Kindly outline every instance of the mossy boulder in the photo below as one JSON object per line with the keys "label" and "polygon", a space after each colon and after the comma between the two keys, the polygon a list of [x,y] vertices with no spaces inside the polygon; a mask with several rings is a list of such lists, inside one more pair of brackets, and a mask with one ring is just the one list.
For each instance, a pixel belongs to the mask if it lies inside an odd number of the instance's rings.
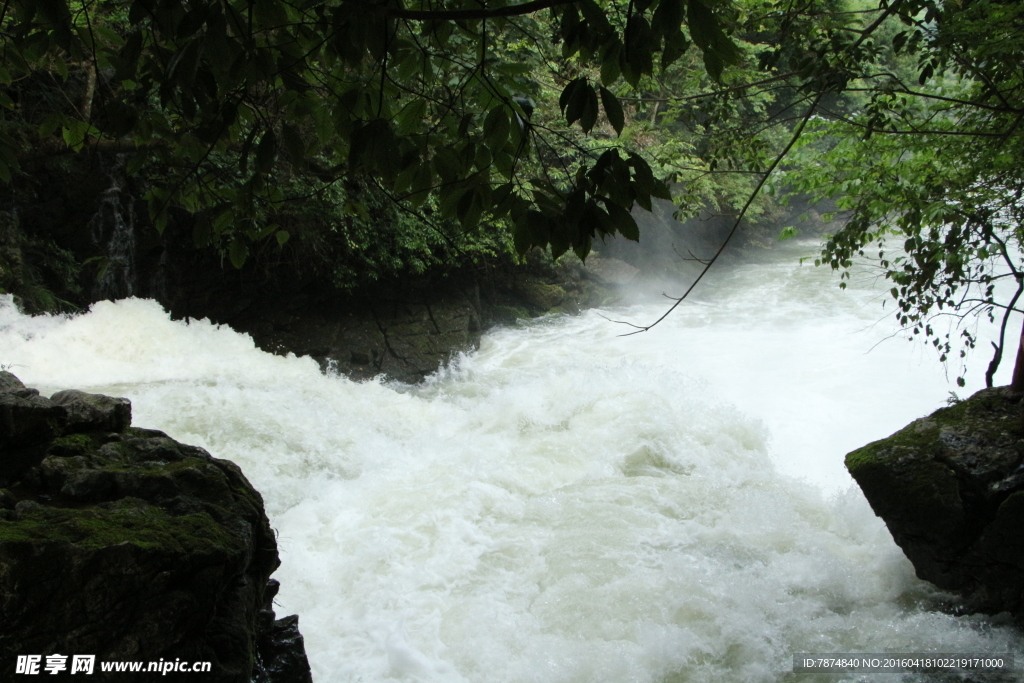
{"label": "mossy boulder", "polygon": [[131,403],[126,399],[88,393],[76,390],[64,390],[54,394],[49,398],[52,402],[65,408],[68,414],[68,420],[65,431],[95,431],[122,432],[131,424]]}
{"label": "mossy boulder", "polygon": [[876,514],[884,520],[897,543],[912,562],[919,577],[942,588],[962,594],[965,610],[992,613],[1008,611],[1024,619],[1024,403],[1004,388],[986,389],[963,401],[914,422],[892,436],[847,454],[846,466],[863,491]]}
{"label": "mossy boulder", "polygon": [[[264,512],[262,500],[234,463],[214,458],[201,448],[180,444],[161,432],[130,427],[129,401],[70,390],[46,400],[7,377],[0,377],[0,399],[30,401],[21,413],[9,413],[20,450],[31,449],[37,456],[28,465],[21,459],[11,468],[10,449],[0,451],[0,625],[0,680],[13,680],[16,655],[95,654],[97,663],[107,661],[210,661],[213,671],[202,680],[242,683],[253,681],[309,681],[308,669],[271,678],[264,672],[280,670],[274,645],[275,620],[270,604],[277,586],[268,579],[279,564],[275,537]],[[149,680],[152,674],[118,673],[118,681]],[[42,427],[18,429],[21,419]],[[290,659],[306,661],[291,648]],[[277,631],[295,625],[276,623]]]}
{"label": "mossy boulder", "polygon": [[546,313],[552,311],[566,300],[567,294],[564,288],[555,284],[549,284],[535,280],[526,279],[517,284],[516,291],[521,301],[528,307],[539,313]]}

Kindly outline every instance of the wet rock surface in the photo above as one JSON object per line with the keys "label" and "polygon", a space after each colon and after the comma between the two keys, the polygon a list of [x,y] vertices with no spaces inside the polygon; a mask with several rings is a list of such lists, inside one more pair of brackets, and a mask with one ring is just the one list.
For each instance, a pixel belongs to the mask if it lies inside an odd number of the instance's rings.
{"label": "wet rock surface", "polygon": [[314,357],[324,370],[335,371],[358,380],[384,375],[385,379],[408,383],[417,383],[462,352],[476,349],[486,328],[552,313],[577,313],[583,309],[616,301],[637,270],[619,260],[594,258],[585,265],[569,257],[555,264],[535,253],[522,267],[483,272],[463,272],[444,277],[379,285],[371,295],[343,296],[314,282],[278,281],[274,284],[234,280],[215,269],[198,267],[166,279],[171,285],[154,295],[177,318],[206,318],[252,336],[259,348],[274,353]]}
{"label": "wet rock surface", "polygon": [[1010,612],[1019,620],[1024,620],[1024,402],[1001,388],[983,390],[968,399],[914,422],[898,433],[848,454],[845,463],[877,515],[885,521],[894,539],[914,565],[917,575],[941,588],[957,592],[964,598],[963,610],[989,613]]}
{"label": "wet rock surface", "polygon": [[258,656],[253,671],[252,683],[312,683],[309,665],[305,655],[304,640],[298,628],[298,616],[294,615],[277,619],[272,606],[273,599],[279,589],[279,583],[271,578],[264,595],[265,604],[259,615],[259,638],[257,652]]}
{"label": "wet rock surface", "polygon": [[[64,390],[47,399],[3,371],[0,385],[0,680],[14,680],[17,655],[95,655],[97,680],[105,680],[98,663],[113,661],[211,662],[205,681],[278,683],[311,680],[296,617],[276,621],[271,605],[277,586],[269,577],[279,564],[276,543],[260,497],[234,463],[214,458],[203,449],[178,443],[160,431],[132,428],[128,400]],[[118,681],[152,680],[154,673],[110,673]]]}

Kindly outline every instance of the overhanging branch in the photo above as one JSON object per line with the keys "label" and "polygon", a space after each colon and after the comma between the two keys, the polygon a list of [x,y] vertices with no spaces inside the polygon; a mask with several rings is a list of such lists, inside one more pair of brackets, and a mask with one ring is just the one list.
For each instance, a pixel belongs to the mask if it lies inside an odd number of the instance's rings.
{"label": "overhanging branch", "polygon": [[714,255],[708,260],[703,262],[704,267],[693,282],[680,297],[670,297],[674,302],[658,319],[647,325],[638,325],[624,321],[613,321],[631,327],[635,330],[621,336],[628,336],[648,331],[657,325],[670,315],[689,295],[721,255],[735,234],[749,208],[769,178],[788,153],[799,139],[806,125],[819,105],[824,93],[818,93],[800,122],[787,145],[777,156],[762,177],[742,208],[731,229]]}

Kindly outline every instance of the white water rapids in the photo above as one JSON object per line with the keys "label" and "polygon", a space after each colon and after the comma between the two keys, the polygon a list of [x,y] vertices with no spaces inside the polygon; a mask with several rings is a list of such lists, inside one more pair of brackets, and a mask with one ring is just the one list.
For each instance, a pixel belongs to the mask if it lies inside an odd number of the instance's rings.
{"label": "white water rapids", "polygon": [[[898,676],[816,676],[791,674],[793,652],[1013,652],[1024,657],[1024,639],[998,618],[952,617],[937,610],[942,596],[918,579],[841,465],[845,453],[942,406],[952,386],[929,348],[892,338],[890,317],[866,282],[842,292],[827,270],[798,265],[793,248],[813,251],[807,244],[778,252],[770,263],[719,268],[687,304],[649,333],[627,337],[603,316],[647,323],[664,311],[664,301],[570,317],[551,317],[487,333],[480,350],[418,387],[360,383],[320,374],[314,361],[263,354],[247,336],[202,321],[172,322],[155,302],[133,299],[99,305],[73,318],[20,316],[7,297],[0,306],[0,363],[44,394],[70,387],[131,398],[136,426],[156,428],[238,463],[263,496],[281,548],[279,616],[298,612],[316,683],[403,681],[494,683],[904,680]],[[987,361],[987,351],[970,360],[975,390]]]}

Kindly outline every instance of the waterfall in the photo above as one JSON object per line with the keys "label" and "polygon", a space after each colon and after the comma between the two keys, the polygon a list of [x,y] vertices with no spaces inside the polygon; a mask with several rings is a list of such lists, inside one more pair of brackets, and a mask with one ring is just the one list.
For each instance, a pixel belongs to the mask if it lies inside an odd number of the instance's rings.
{"label": "waterfall", "polygon": [[93,298],[98,300],[105,299],[115,300],[133,296],[136,272],[135,267],[135,216],[132,196],[124,190],[125,180],[122,173],[126,155],[118,155],[116,163],[111,168],[110,185],[99,198],[97,210],[88,223],[92,243],[105,252],[99,275],[93,287]]}

